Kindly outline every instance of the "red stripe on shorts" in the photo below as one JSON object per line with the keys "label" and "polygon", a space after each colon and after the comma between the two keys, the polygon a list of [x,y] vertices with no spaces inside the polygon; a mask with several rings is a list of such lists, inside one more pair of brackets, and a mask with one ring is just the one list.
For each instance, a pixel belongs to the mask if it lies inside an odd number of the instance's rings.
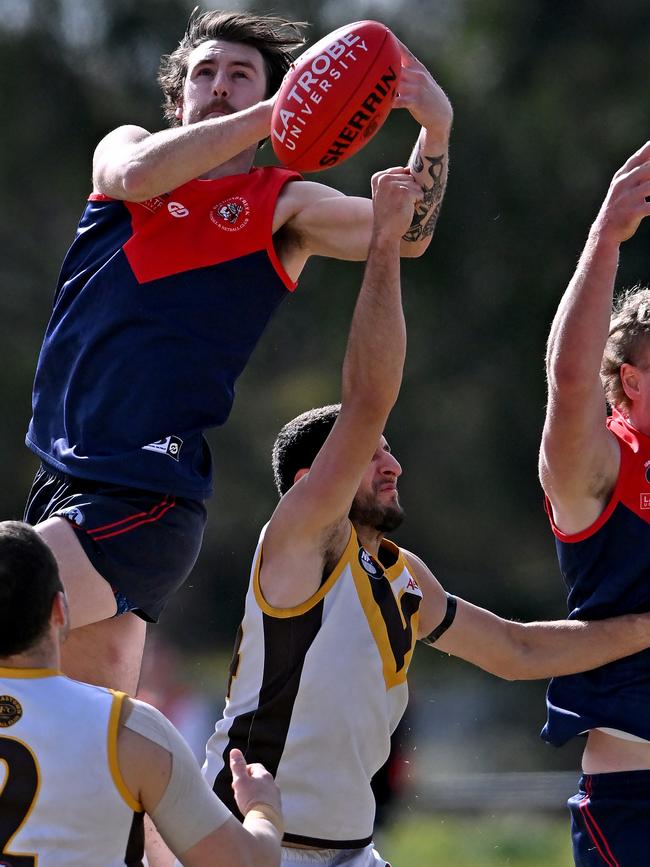
{"label": "red stripe on shorts", "polygon": [[587,794],[579,804],[579,809],[585,824],[588,833],[597,850],[604,862],[609,867],[620,867],[620,864],[611,851],[610,847],[602,830],[594,818],[589,808],[591,793],[591,780],[587,778],[586,785],[586,790]]}
{"label": "red stripe on shorts", "polygon": [[160,520],[169,510],[175,506],[175,498],[166,498],[155,505],[147,512],[141,512],[124,519],[92,529],[87,530],[88,535],[96,541],[103,540],[124,533],[128,532],[144,524],[154,522]]}

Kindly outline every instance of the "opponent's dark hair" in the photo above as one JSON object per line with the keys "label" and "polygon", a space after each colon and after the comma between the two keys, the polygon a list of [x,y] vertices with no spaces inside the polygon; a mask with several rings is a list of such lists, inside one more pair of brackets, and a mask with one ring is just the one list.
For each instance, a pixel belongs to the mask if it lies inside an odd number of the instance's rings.
{"label": "opponent's dark hair", "polygon": [[306,43],[301,31],[305,22],[294,22],[278,17],[244,12],[216,10],[201,12],[200,7],[195,7],[189,19],[186,31],[177,48],[170,54],[162,57],[159,69],[158,80],[164,95],[164,116],[172,126],[180,124],[175,111],[180,100],[188,68],[188,57],[196,47],[206,41],[219,40],[242,43],[256,48],[263,57],[267,79],[266,98],[276,92],[293,59],[293,51]]}
{"label": "opponent's dark hair", "polygon": [[0,656],[8,656],[29,650],[46,634],[50,618],[54,599],[57,593],[63,590],[56,561],[50,549],[33,528],[17,520],[0,522]]}
{"label": "opponent's dark hair", "polygon": [[280,495],[284,495],[293,485],[296,473],[301,469],[310,467],[328,436],[339,414],[341,404],[336,404],[309,410],[290,421],[280,431],[273,446],[272,465],[276,486]]}
{"label": "opponent's dark hair", "polygon": [[626,415],[631,408],[629,399],[625,393],[620,376],[620,370],[623,363],[641,366],[645,360],[643,356],[650,344],[650,289],[639,284],[622,293],[617,299],[614,305],[609,334],[605,348],[601,368],[601,376],[608,402]]}

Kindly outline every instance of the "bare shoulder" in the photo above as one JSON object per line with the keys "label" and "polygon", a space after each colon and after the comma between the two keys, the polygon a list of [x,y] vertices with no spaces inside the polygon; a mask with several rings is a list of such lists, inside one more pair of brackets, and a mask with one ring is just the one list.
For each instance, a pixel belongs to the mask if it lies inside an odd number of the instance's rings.
{"label": "bare shoulder", "polygon": [[[292,508],[277,510],[265,531],[263,560],[260,566],[260,588],[265,601],[272,607],[278,609],[292,609],[309,601],[322,585],[324,580],[333,572],[350,539],[350,524],[347,518],[338,520],[331,525],[306,531]],[[285,496],[283,505],[290,507],[290,492]]]}
{"label": "bare shoulder", "polygon": [[440,583],[426,564],[419,556],[407,550],[402,548],[401,551],[407,562],[409,569],[417,581],[423,594],[425,600],[444,596],[445,592]]}
{"label": "bare shoulder", "polygon": [[414,573],[417,579],[421,576],[428,577],[434,577],[430,570],[421,558],[414,553],[404,548],[399,549],[406,560],[409,567]]}
{"label": "bare shoulder", "polygon": [[[542,486],[552,510],[554,522],[559,530],[568,534],[581,532],[591,525],[607,507],[616,485],[620,469],[621,453],[619,440],[602,423],[590,438],[562,436],[547,423],[543,435],[539,459],[539,475]],[[582,443],[582,448],[576,448],[576,442]]]}
{"label": "bare shoulder", "polygon": [[151,135],[150,131],[135,125],[125,125],[117,128],[108,133],[97,145],[93,157],[93,188],[95,193],[103,193],[109,195],[115,195],[115,178],[128,162],[131,153],[130,149]]}
{"label": "bare shoulder", "polygon": [[119,147],[137,142],[151,135],[149,131],[137,125],[124,125],[114,129],[101,139],[96,148],[95,152],[95,156],[103,154],[107,150],[114,147]]}

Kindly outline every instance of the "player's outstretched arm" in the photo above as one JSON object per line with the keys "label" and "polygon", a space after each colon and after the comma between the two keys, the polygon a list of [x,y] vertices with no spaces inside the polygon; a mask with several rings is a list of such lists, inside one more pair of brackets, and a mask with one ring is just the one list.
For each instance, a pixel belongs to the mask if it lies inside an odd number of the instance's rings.
{"label": "player's outstretched arm", "polygon": [[650,213],[650,204],[645,200],[650,191],[650,142],[630,158],[614,176],[603,204],[591,229],[576,271],[561,301],[550,331],[547,354],[548,404],[540,455],[540,476],[543,487],[552,504],[556,523],[563,532],[578,532],[591,524],[601,512],[612,490],[618,470],[619,450],[614,438],[605,430],[606,404],[600,377],[601,360],[608,335],[620,245],[635,233],[642,219]]}
{"label": "player's outstretched arm", "polygon": [[[408,558],[423,593],[418,638],[445,653],[459,657],[491,673],[507,680],[542,679],[585,671],[638,652],[650,646],[650,613],[626,615],[597,621],[563,620],[520,623],[508,620],[461,599],[455,600],[455,612],[451,621],[448,615],[448,596],[420,558],[408,552]],[[438,627],[444,622],[449,625],[443,631]],[[432,640],[426,640],[433,633]]]}
{"label": "player's outstretched arm", "polygon": [[128,699],[124,703],[121,728],[118,739],[118,760],[125,786],[150,816],[165,845],[160,840],[146,846],[151,867],[170,867],[176,857],[187,867],[276,867],[280,862],[280,842],[283,829],[279,792],[270,774],[260,765],[247,766],[241,753],[235,751],[231,761],[236,796],[245,818],[243,827],[208,786],[187,744],[168,720],[150,705]]}
{"label": "player's outstretched arm", "polygon": [[[447,183],[449,142],[453,113],[449,100],[428,71],[406,47],[402,44],[402,65],[399,92],[394,107],[408,109],[422,127],[410,159],[408,169],[421,190],[400,244],[400,256],[413,257],[421,255],[431,242]],[[373,222],[372,204],[367,198],[348,196],[323,184],[307,181],[287,185],[276,208],[274,231],[285,225],[294,239],[300,261],[297,271],[310,255],[319,255],[346,260],[362,260],[367,257]]]}
{"label": "player's outstretched arm", "polygon": [[400,43],[402,50],[402,64],[399,91],[394,108],[406,108],[422,127],[409,161],[409,167],[414,178],[422,190],[422,197],[415,207],[410,227],[403,237],[401,252],[403,256],[419,256],[428,247],[437,222],[447,182],[449,156],[448,152],[453,113],[449,99],[427,69],[410,51],[404,44]]}
{"label": "player's outstretched arm", "polygon": [[634,654],[650,646],[650,614],[627,615],[598,621],[563,620],[520,623],[502,619],[491,612],[458,600],[457,632],[449,631],[435,646],[444,652],[456,655],[498,676],[509,680],[532,679],[544,679],[594,669],[620,658]]}
{"label": "player's outstretched arm", "polygon": [[93,162],[93,192],[121,200],[143,201],[173,189],[216,168],[256,144],[269,135],[274,97],[239,112],[153,133],[137,126],[123,126],[109,133],[96,147]]}
{"label": "player's outstretched arm", "polygon": [[[405,168],[395,168],[373,176],[374,226],[368,259],[353,316],[343,365],[341,410],[329,436],[307,473],[285,494],[275,511],[266,532],[261,583],[268,602],[277,607],[288,607],[299,604],[310,596],[319,585],[323,571],[323,553],[336,535],[335,548],[349,536],[348,514],[351,503],[379,442],[386,420],[399,392],[406,349],[406,332],[401,300],[399,245],[420,189]],[[295,575],[301,575],[301,582],[296,582]]]}

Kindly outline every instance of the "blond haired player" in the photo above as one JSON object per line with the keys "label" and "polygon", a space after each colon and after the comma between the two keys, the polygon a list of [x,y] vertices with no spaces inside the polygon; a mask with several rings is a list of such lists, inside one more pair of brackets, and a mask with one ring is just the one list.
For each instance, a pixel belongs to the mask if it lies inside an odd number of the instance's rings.
{"label": "blond haired player", "polygon": [[[650,142],[646,142],[615,174],[593,224],[575,272],[559,304],[549,335],[547,356],[548,400],[539,466],[560,565],[569,592],[568,605],[572,617],[591,619],[649,610],[650,599],[650,290],[638,286],[613,302],[621,245],[633,237],[650,214]],[[646,843],[650,811],[646,793],[650,787],[650,651],[582,675],[553,679],[547,694],[548,717],[542,736],[557,747],[586,734],[578,792],[569,799],[575,865],[587,867],[595,863],[643,867],[649,862]]]}

